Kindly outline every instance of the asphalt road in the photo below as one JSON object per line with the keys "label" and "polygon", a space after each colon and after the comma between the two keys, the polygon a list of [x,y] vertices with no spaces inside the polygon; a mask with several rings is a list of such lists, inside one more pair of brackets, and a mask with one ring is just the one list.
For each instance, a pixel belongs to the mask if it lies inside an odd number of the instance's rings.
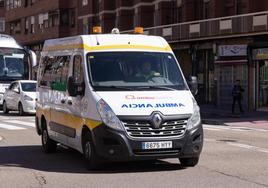
{"label": "asphalt road", "polygon": [[102,171],[95,172],[87,171],[84,166],[82,155],[76,151],[66,148],[60,148],[57,153],[51,154],[47,154],[43,153],[40,145],[41,139],[36,133],[34,127],[34,116],[29,116],[19,117],[14,114],[8,116],[4,116],[0,112],[0,188],[8,188],[17,187],[21,188],[36,187],[102,187],[133,187],[137,188],[146,187],[214,187],[241,187],[245,188],[250,187],[268,187],[268,129],[257,129],[253,127],[242,128],[210,125],[204,125],[205,135],[205,139],[203,151],[198,166],[191,168],[183,168],[177,159],[173,159],[145,162],[113,163],[107,163]]}

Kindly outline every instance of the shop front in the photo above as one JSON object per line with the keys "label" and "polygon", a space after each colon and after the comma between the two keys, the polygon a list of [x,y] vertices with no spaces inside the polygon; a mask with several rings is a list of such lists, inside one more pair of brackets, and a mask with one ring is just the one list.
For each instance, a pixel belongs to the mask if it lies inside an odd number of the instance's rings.
{"label": "shop front", "polygon": [[266,48],[260,48],[252,49],[252,60],[255,66],[255,97],[255,106],[257,110],[261,110],[268,111],[268,47]]}
{"label": "shop front", "polygon": [[247,49],[247,45],[219,45],[218,47],[217,60],[214,61],[215,71],[215,80],[217,84],[217,105],[218,107],[231,112],[232,104],[232,90],[236,80],[240,80],[241,85],[244,90],[242,102],[243,109],[246,111],[248,110],[248,72]]}

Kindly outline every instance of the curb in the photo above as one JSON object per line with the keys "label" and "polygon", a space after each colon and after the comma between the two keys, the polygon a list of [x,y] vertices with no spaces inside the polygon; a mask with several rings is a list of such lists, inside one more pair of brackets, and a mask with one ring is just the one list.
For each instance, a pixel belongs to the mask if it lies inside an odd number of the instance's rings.
{"label": "curb", "polygon": [[219,125],[228,126],[226,124],[219,120],[207,119],[202,119],[202,123],[205,124]]}

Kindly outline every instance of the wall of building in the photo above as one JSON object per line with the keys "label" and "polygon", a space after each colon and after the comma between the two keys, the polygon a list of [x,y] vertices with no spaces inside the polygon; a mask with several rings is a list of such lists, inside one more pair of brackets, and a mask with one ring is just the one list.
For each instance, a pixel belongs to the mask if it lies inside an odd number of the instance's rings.
{"label": "wall of building", "polygon": [[6,11],[5,15],[6,19],[6,32],[14,36],[18,41],[24,45],[30,46],[42,44],[46,39],[62,37],[69,36],[77,34],[77,20],[76,22],[77,14],[76,8],[77,2],[74,0],[40,0],[33,3],[27,0],[22,0],[17,4],[10,3],[6,5]]}
{"label": "wall of building", "polygon": [[4,1],[5,2],[4,0],[0,0],[0,33],[5,33],[5,10],[4,3],[5,5]]}

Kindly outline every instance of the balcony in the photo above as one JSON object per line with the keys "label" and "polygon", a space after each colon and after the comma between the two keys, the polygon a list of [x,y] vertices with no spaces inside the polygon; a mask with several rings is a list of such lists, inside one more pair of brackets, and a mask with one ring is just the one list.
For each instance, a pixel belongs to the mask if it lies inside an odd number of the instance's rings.
{"label": "balcony", "polygon": [[76,28],[71,28],[67,26],[53,26],[55,27],[43,28],[44,29],[37,28],[35,29],[35,33],[29,33],[29,31],[26,35],[26,33],[21,34],[14,34],[11,36],[14,36],[17,41],[24,45],[32,44],[36,43],[43,42],[48,39],[65,37],[69,36],[76,35]]}
{"label": "balcony", "polygon": [[[145,34],[155,35],[162,36],[170,42],[184,42],[201,40],[221,38],[237,37],[242,36],[258,35],[263,34],[268,34],[268,11],[260,12],[233,16],[216,18],[211,19],[180,23],[153,27],[148,28],[144,28]],[[124,33],[129,33],[133,32],[133,30],[121,32]]]}

